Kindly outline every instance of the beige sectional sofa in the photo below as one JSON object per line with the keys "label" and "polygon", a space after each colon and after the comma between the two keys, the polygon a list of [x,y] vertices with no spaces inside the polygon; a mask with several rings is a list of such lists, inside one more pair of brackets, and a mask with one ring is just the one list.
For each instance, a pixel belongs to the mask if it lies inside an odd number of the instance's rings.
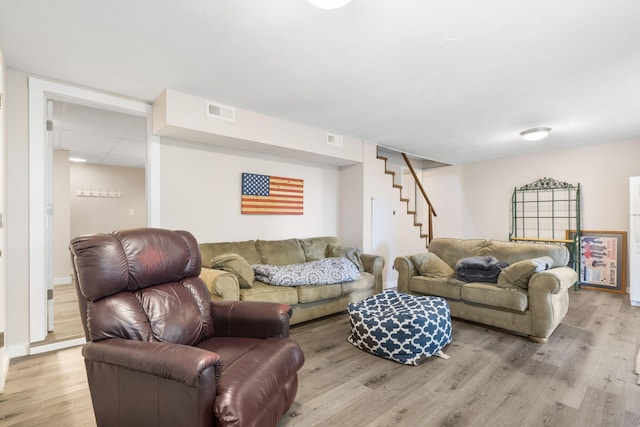
{"label": "beige sectional sofa", "polygon": [[[340,312],[345,311],[349,302],[360,300],[382,291],[382,271],[384,264],[384,257],[368,254],[361,254],[358,249],[341,247],[338,237],[318,237],[314,238],[278,240],[254,240],[237,242],[199,243],[202,259],[202,270],[200,276],[208,286],[212,300],[268,301],[288,304],[294,308],[290,324],[294,324]],[[320,285],[276,286],[263,283],[254,279],[253,275],[247,271],[247,265],[264,264],[281,266],[304,263],[325,258],[331,256],[343,256],[360,265],[360,276],[357,280],[340,283]],[[239,261],[229,263],[229,260]]]}
{"label": "beige sectional sofa", "polygon": [[[434,295],[446,298],[450,306],[452,316],[526,335],[534,342],[545,342],[567,313],[569,301],[568,289],[577,282],[577,273],[567,265],[569,261],[569,251],[562,245],[508,242],[479,239],[468,240],[441,238],[431,241],[428,253],[397,257],[393,265],[399,274],[398,291],[406,293],[420,295]],[[501,271],[496,283],[476,282],[464,282],[457,279],[453,269],[462,258],[491,256],[510,265]]]}

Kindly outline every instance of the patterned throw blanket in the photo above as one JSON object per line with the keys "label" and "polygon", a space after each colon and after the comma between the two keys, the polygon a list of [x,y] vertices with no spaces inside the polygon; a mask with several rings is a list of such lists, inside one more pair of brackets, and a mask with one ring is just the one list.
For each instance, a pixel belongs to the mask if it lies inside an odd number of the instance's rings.
{"label": "patterned throw blanket", "polygon": [[319,285],[332,284],[353,281],[359,278],[360,274],[358,267],[346,258],[340,257],[332,257],[304,263],[280,266],[261,264],[253,265],[256,280],[272,285],[283,286]]}

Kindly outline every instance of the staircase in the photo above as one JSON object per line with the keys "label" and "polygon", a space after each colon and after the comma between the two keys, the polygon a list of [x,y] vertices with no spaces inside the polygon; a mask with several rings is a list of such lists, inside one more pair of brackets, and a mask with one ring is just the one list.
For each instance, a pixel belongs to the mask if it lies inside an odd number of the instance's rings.
{"label": "staircase", "polygon": [[[395,152],[391,150],[382,148],[378,146],[376,156],[379,160],[384,160],[385,168],[385,174],[392,176],[392,187],[399,189],[400,201],[406,203],[406,213],[413,216],[413,222],[414,226],[419,228],[420,237],[425,239],[427,249],[433,237],[433,219],[437,214],[413,166],[409,157],[406,153]],[[429,167],[437,167],[447,165],[427,160]]]}

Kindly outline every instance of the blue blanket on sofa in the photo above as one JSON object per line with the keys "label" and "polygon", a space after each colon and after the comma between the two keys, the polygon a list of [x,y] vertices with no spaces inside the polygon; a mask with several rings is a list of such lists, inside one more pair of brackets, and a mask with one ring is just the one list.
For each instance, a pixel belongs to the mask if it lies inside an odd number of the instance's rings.
{"label": "blue blanket on sofa", "polygon": [[508,266],[508,263],[498,261],[494,256],[478,256],[460,259],[456,264],[454,270],[456,273],[457,279],[466,282],[481,282],[496,283],[499,275],[502,270]]}

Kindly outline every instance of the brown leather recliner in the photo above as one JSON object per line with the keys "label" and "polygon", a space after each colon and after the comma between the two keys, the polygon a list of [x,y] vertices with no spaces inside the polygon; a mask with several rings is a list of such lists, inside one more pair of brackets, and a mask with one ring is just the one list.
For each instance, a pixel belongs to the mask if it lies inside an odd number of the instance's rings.
{"label": "brown leather recliner", "polygon": [[296,342],[288,338],[290,307],[282,304],[251,302],[211,302],[206,284],[199,278],[201,259],[196,239],[189,232],[144,228],[78,237],[72,240],[70,246],[74,276],[87,343],[82,349],[95,414],[98,426],[210,426],[215,425],[254,426],[275,426],[293,403],[298,387],[297,373],[304,362],[304,356]]}

